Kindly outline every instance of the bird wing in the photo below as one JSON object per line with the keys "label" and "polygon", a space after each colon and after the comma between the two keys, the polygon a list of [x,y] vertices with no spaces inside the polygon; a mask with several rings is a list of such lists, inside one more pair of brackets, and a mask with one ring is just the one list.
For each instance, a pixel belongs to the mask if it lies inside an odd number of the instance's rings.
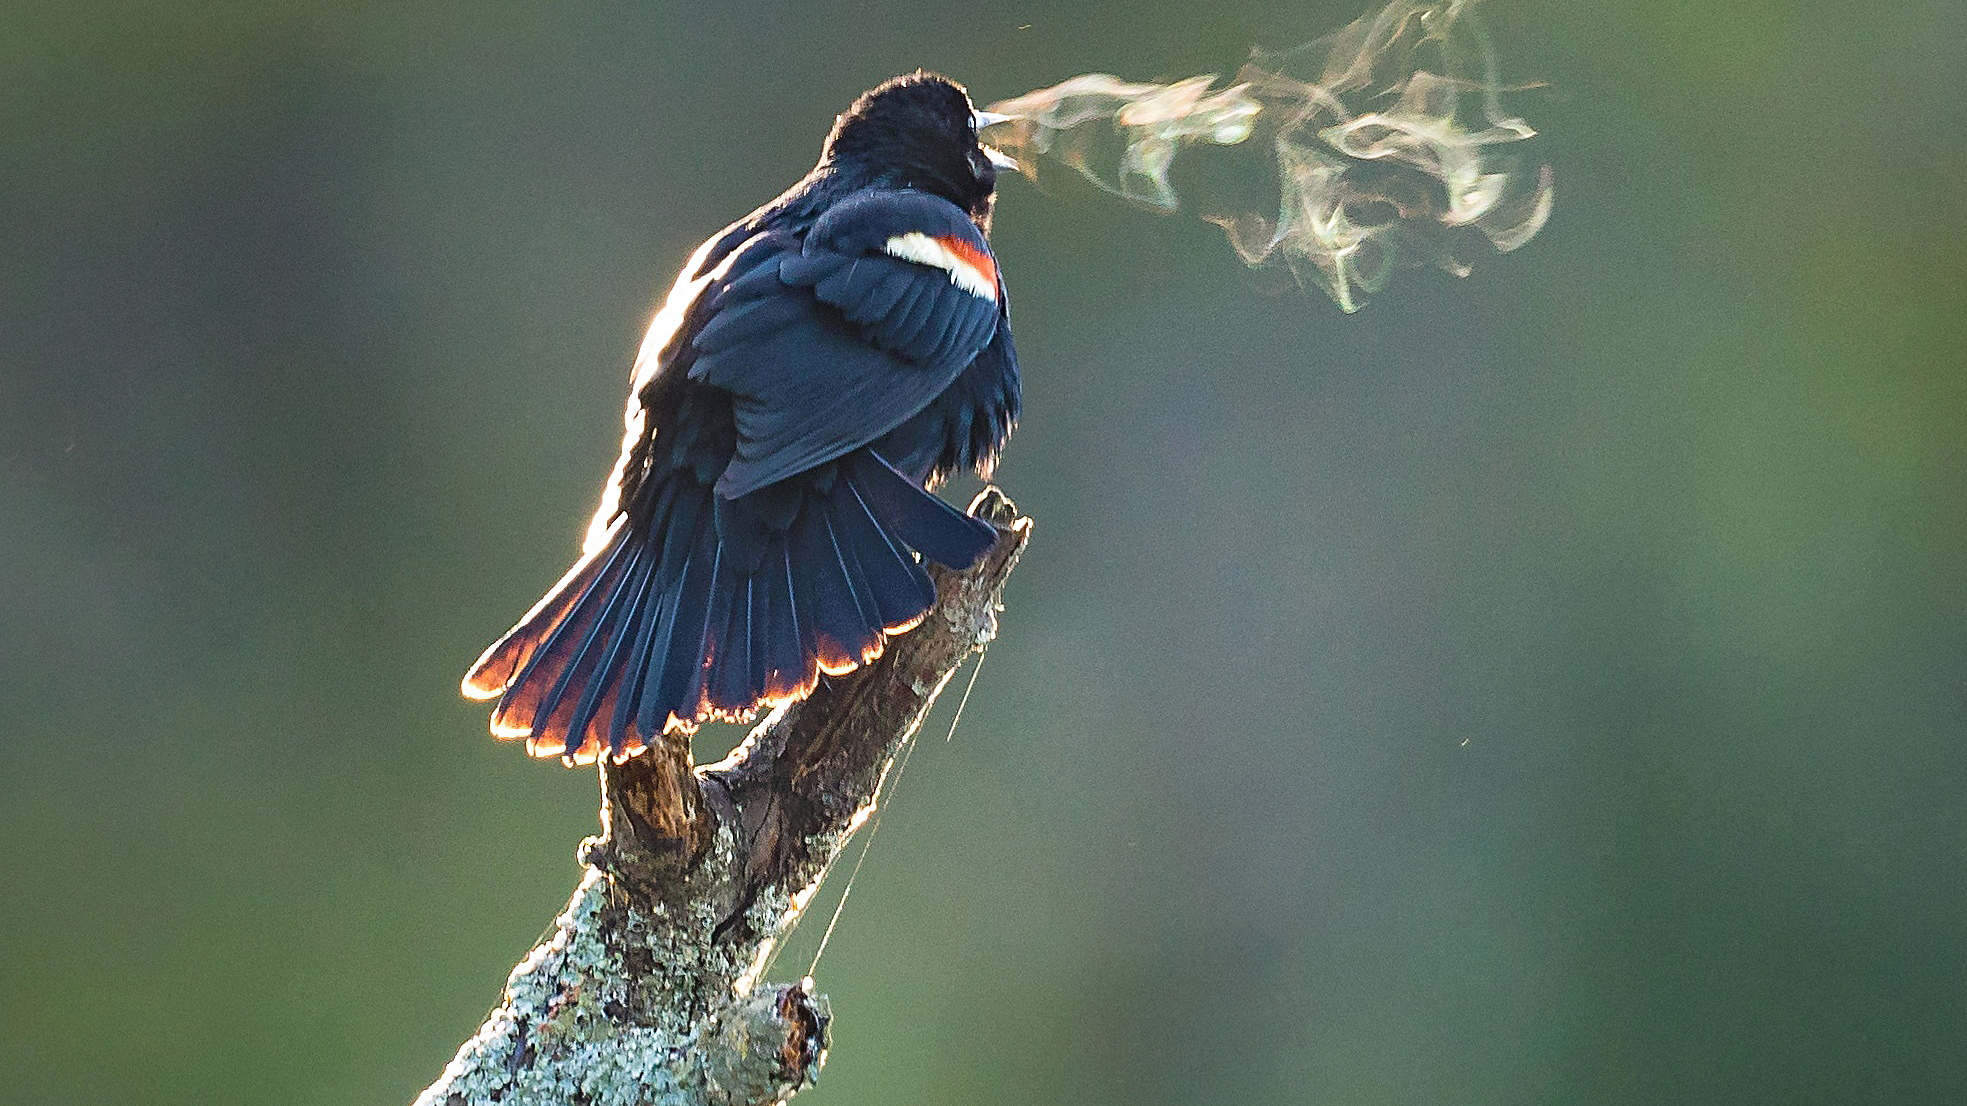
{"label": "bird wing", "polygon": [[707,290],[706,317],[689,342],[688,377],[731,393],[738,434],[736,454],[716,484],[720,497],[735,498],[869,444],[925,408],[989,345],[1003,323],[1002,288],[988,244],[974,223],[955,205],[922,192],[882,190],[858,193],[834,205],[800,241],[779,233],[761,233],[734,251],[717,287]]}

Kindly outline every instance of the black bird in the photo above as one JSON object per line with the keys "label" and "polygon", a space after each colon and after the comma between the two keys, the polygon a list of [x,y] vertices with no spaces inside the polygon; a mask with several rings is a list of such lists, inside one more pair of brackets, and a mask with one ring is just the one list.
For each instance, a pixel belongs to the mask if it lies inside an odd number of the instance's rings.
{"label": "black bird", "polygon": [[815,167],[787,192],[714,235],[696,250],[651,326],[633,371],[623,448],[578,564],[471,668],[461,687],[468,698],[500,699],[489,724],[497,737],[525,737],[530,754],[576,763],[633,756],[666,732],[689,732],[706,719],[739,720],[810,693],[823,674],[839,675],[879,657],[888,638],[917,626],[936,598],[922,560],[968,567],[994,542],[993,529],[946,504],[930,490],[958,470],[988,474],[1020,411],[1019,382],[1002,281],[987,240],[998,168],[1012,165],[977,134],[999,118],[976,110],[960,85],[921,71],[864,92],[834,123]]}

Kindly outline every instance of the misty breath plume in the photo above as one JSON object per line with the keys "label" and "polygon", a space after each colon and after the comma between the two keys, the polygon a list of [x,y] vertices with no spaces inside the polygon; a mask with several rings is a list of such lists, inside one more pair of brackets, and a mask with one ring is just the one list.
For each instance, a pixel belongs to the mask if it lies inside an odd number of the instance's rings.
{"label": "misty breath plume", "polygon": [[1396,0],[1328,37],[1282,53],[1257,52],[1225,88],[1210,74],[1166,84],[1129,83],[1105,74],[1084,75],[988,107],[1016,119],[993,128],[987,139],[1037,179],[1046,160],[1062,163],[1109,191],[1165,213],[1188,207],[1225,230],[1232,246],[1252,266],[1275,262],[1328,292],[1344,311],[1354,311],[1400,267],[1436,266],[1463,276],[1480,252],[1513,250],[1536,234],[1552,210],[1552,177],[1548,164],[1534,166],[1519,153],[1536,132],[1504,108],[1495,52],[1464,0],[1430,4]]}

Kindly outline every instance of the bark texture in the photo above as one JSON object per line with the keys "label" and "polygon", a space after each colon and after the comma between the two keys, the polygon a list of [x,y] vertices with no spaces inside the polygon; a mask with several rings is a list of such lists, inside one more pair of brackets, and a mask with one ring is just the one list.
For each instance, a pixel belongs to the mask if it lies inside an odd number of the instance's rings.
{"label": "bark texture", "polygon": [[757,977],[773,949],[796,924],[830,865],[869,813],[886,774],[962,661],[993,637],[1003,588],[1027,541],[1031,525],[996,488],[987,488],[969,510],[999,527],[998,543],[977,566],[962,574],[935,570],[938,604],[921,626],[891,642],[882,657],[848,676],[831,679],[802,702],[773,713],[721,762],[695,767],[687,740],[669,741],[622,765],[601,765],[601,834],[581,843],[582,878],[550,935],[512,971],[498,1006],[416,1106],[579,1104],[586,1106],[730,1106],[781,1102],[812,1081],[825,1061],[830,1015],[827,1000],[801,983],[760,984]]}

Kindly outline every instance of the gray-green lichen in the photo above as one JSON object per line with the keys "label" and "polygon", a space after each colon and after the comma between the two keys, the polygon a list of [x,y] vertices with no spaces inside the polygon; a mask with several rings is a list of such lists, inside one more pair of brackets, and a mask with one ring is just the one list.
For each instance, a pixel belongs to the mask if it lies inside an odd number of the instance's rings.
{"label": "gray-green lichen", "polygon": [[739,996],[731,986],[743,970],[726,945],[711,939],[715,912],[666,904],[646,913],[616,904],[606,876],[590,868],[549,936],[511,972],[500,1007],[462,1048],[437,1082],[417,1098],[417,1106],[458,1106],[586,1103],[590,1106],[734,1106],[781,1101],[811,1079],[824,1057],[826,1000],[795,987],[764,988]]}

